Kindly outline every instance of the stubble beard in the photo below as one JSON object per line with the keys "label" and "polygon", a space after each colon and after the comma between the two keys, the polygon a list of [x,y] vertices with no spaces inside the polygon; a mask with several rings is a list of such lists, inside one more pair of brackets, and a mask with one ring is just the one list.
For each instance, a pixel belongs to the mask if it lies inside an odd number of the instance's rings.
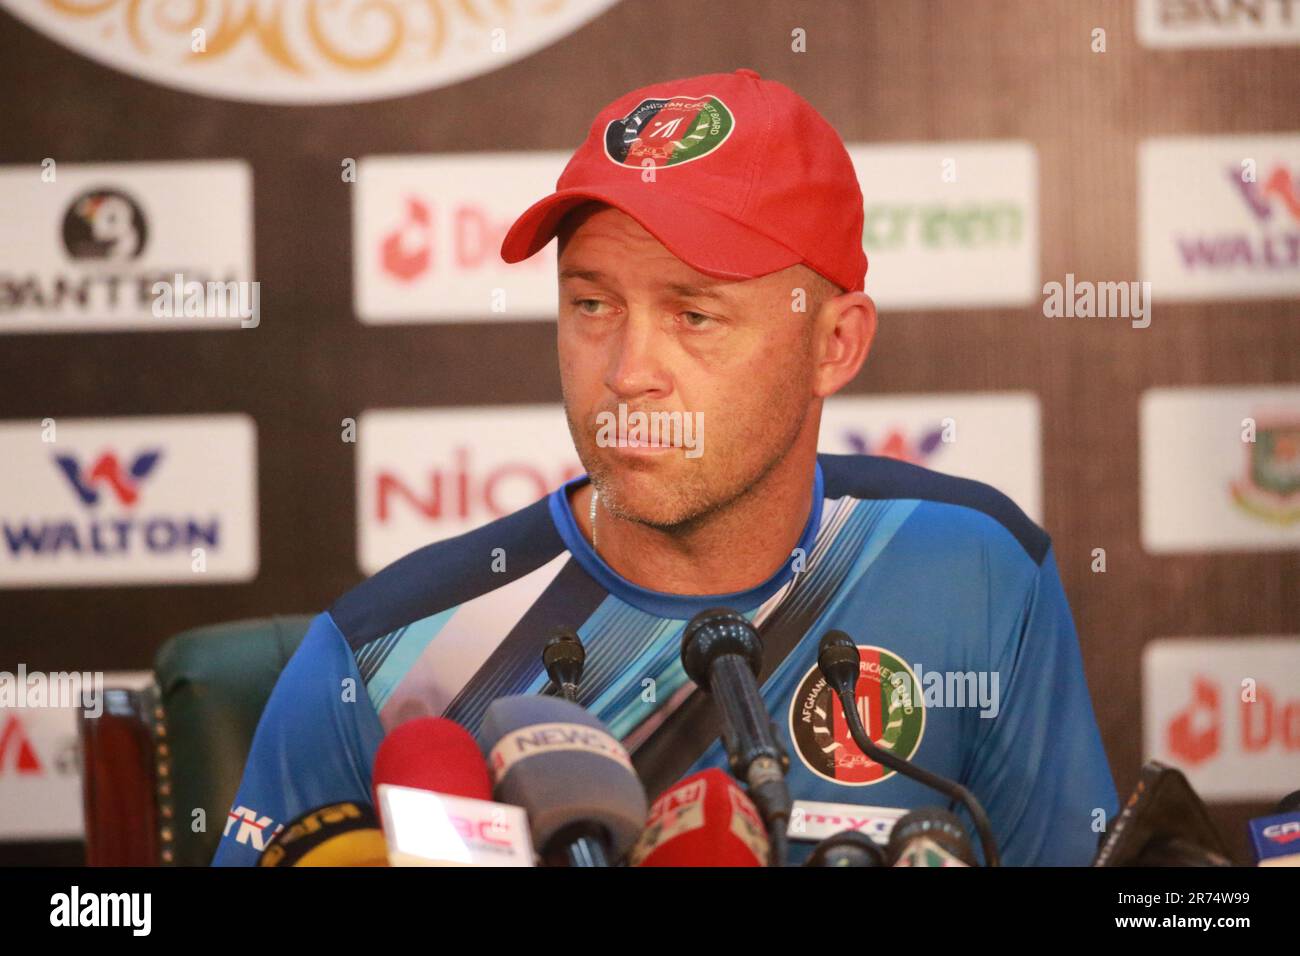
{"label": "stubble beard", "polygon": [[[646,491],[647,473],[636,473],[633,466],[627,466],[632,475],[631,481],[621,481],[623,469],[610,464],[595,443],[596,426],[594,414],[588,422],[576,422],[565,394],[565,411],[572,439],[580,459],[598,496],[601,509],[618,518],[673,534],[690,533],[758,491],[775,468],[784,461],[800,435],[809,408],[785,401],[765,407],[788,411],[778,423],[762,415],[752,419],[742,433],[728,436],[721,448],[716,437],[708,452],[696,459],[686,459],[680,450],[669,453],[676,459],[670,473],[654,483],[654,491]],[[800,364],[771,394],[786,396],[811,394],[812,371],[807,364]],[[762,448],[760,455],[736,454],[737,450]]]}

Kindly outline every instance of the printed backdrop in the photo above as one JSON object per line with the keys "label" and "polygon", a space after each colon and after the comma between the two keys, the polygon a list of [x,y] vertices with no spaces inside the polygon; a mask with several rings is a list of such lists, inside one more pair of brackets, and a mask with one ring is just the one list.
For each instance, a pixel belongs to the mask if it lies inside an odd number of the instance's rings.
{"label": "printed backdrop", "polygon": [[[548,189],[598,110],[620,93],[667,78],[749,67],[788,84],[822,111],[847,142],[866,196],[867,289],[881,306],[880,336],[863,374],[827,407],[823,449],[891,455],[996,484],[1050,531],[1073,606],[1095,708],[1122,798],[1148,757],[1185,767],[1232,845],[1245,856],[1244,821],[1300,785],[1300,24],[1284,18],[1286,4],[1171,0],[827,0],[814,4],[669,0],[423,3],[227,2],[186,5],[0,0],[0,668],[144,673],[167,636],[194,625],[322,608],[364,576],[415,546],[468,529],[534,499],[579,469],[562,421],[554,339],[554,248],[510,268],[495,253],[511,219]],[[80,826],[70,719],[0,709],[0,842],[0,860],[78,860]],[[156,311],[152,286],[178,277],[261,284],[237,316]],[[1044,285],[1067,289],[1068,310],[1046,315]],[[1244,677],[1258,684],[1253,709],[1239,700]]]}

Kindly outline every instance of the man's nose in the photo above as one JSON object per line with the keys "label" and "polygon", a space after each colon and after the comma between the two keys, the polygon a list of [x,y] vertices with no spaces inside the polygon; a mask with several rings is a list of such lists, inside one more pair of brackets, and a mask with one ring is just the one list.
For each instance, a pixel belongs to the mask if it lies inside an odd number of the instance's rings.
{"label": "man's nose", "polygon": [[647,314],[631,314],[622,325],[616,340],[605,385],[613,394],[621,398],[645,396],[661,397],[671,390],[670,380],[663,363],[668,344],[665,334],[659,327],[657,320]]}

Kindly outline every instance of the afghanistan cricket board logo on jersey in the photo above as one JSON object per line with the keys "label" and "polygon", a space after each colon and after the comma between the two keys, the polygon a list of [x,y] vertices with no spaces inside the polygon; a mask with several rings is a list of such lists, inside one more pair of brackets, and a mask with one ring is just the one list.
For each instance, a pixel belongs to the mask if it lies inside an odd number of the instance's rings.
{"label": "afghanistan cricket board logo on jersey", "polygon": [[[800,758],[811,771],[833,782],[850,786],[866,786],[886,780],[895,773],[867,757],[852,740],[837,697],[814,664],[803,678],[792,700],[789,720],[791,737]],[[924,734],[925,713],[915,676],[903,660],[879,646],[858,645],[861,661],[856,693],[858,712],[868,735],[877,745],[906,760],[914,755]]]}
{"label": "afghanistan cricket board logo on jersey", "polygon": [[641,169],[648,165],[659,167],[675,166],[698,159],[712,152],[730,136],[734,126],[734,117],[722,101],[712,96],[698,97],[673,97],[645,99],[623,118],[609,122],[605,132],[604,143],[607,156],[614,162],[625,167]]}
{"label": "afghanistan cricket board logo on jersey", "polygon": [[1239,507],[1256,516],[1281,524],[1291,524],[1300,520],[1300,416],[1266,421],[1261,418],[1257,423],[1256,441],[1247,443],[1247,463],[1245,476],[1231,485],[1232,495]]}

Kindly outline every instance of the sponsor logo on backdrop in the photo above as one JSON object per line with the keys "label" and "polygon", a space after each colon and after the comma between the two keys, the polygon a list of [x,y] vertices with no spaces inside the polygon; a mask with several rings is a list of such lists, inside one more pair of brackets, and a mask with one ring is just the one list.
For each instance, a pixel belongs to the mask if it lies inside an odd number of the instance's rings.
{"label": "sponsor logo on backdrop", "polygon": [[[837,698],[815,665],[808,670],[792,697],[789,718],[790,734],[798,757],[810,771],[825,779],[848,786],[867,786],[887,779],[896,773],[868,758],[852,740]],[[925,728],[925,703],[914,690],[919,684],[904,660],[882,647],[859,645],[861,656],[860,673],[856,689],[858,714],[871,741],[905,760],[911,758],[919,747]]]}
{"label": "sponsor logo on backdrop", "polygon": [[1139,152],[1139,199],[1141,275],[1151,282],[1154,296],[1168,300],[1231,298],[1289,297],[1300,293],[1300,135],[1155,138],[1143,142]]}
{"label": "sponsor logo on backdrop", "polygon": [[1255,441],[1246,443],[1246,461],[1242,477],[1231,485],[1232,498],[1244,511],[1265,520],[1287,525],[1300,521],[1300,408],[1287,417],[1270,421],[1266,412],[1256,417],[1257,425]]}
{"label": "sponsor logo on backdrop", "polygon": [[6,213],[0,220],[0,245],[6,252],[0,267],[0,332],[96,331],[158,329],[240,328],[240,316],[204,310],[158,310],[156,284],[172,285],[179,275],[204,285],[244,282],[252,277],[251,173],[242,160],[163,163],[81,164],[61,163],[53,167],[54,181],[47,181],[41,166],[0,166],[0,194],[5,195]]}
{"label": "sponsor logo on backdrop", "polygon": [[82,806],[75,707],[37,710],[16,710],[0,707],[0,808],[0,840],[76,838],[83,833]]}
{"label": "sponsor logo on backdrop", "polygon": [[358,563],[369,574],[425,544],[459,535],[531,504],[583,471],[573,447],[562,407],[557,405],[459,409],[369,410],[359,418],[357,463],[358,503]]}
{"label": "sponsor logo on backdrop", "polygon": [[374,3],[367,0],[282,0],[272,3],[220,0],[173,10],[165,0],[104,0],[91,4],[40,3],[35,0],[0,0],[0,5],[33,28],[90,59],[162,85],[234,100],[301,104],[368,101],[441,87],[495,70],[538,51],[578,29],[612,5],[616,0],[568,0],[562,3],[506,4],[469,0],[456,3]]}
{"label": "sponsor logo on backdrop", "polygon": [[1255,388],[1177,388],[1148,390],[1141,399],[1141,523],[1143,547],[1153,553],[1237,550],[1286,550],[1300,548],[1300,386],[1271,386]]}
{"label": "sponsor logo on backdrop", "polygon": [[911,434],[900,428],[890,429],[882,433],[870,434],[863,430],[843,429],[838,436],[851,448],[853,454],[872,455],[889,458],[927,467],[933,453],[937,451],[942,441],[944,430],[941,425],[923,427]]}
{"label": "sponsor logo on backdrop", "polygon": [[166,583],[201,584],[250,580],[257,570],[255,430],[251,419],[238,415],[149,418],[79,419],[0,423],[0,449],[12,487],[0,506],[0,588],[47,586]]}
{"label": "sponsor logo on backdrop", "polygon": [[702,158],[717,149],[730,136],[735,124],[733,115],[723,102],[715,97],[685,97],[672,96],[644,100],[622,118],[610,122],[606,127],[604,142],[606,156],[617,165],[637,169],[647,166],[670,167]]}
{"label": "sponsor logo on backdrop", "polygon": [[[87,711],[79,686],[75,695],[61,695],[51,682],[42,694],[36,685],[43,676],[52,680],[61,675],[27,670],[20,664],[21,688],[0,674],[0,840],[47,840],[80,838],[84,831],[77,720],[79,711]],[[96,673],[97,683],[112,687],[139,688],[153,683],[152,672]]]}
{"label": "sponsor logo on backdrop", "polygon": [[1136,10],[1138,31],[1141,42],[1148,47],[1194,47],[1288,45],[1300,44],[1300,4],[1293,0],[1139,0]]}
{"label": "sponsor logo on backdrop", "polygon": [[382,237],[380,248],[380,264],[383,274],[400,283],[408,283],[415,280],[427,270],[431,262],[433,246],[432,214],[431,207],[412,195],[406,198],[406,210],[402,221]]}
{"label": "sponsor logo on backdrop", "polygon": [[127,194],[116,190],[93,189],[75,198],[68,206],[63,222],[62,235],[64,247],[69,257],[75,260],[94,259],[127,260],[138,257],[146,242],[148,229],[140,204]]}
{"label": "sponsor logo on backdrop", "polygon": [[864,194],[864,246],[871,263],[866,288],[882,309],[962,308],[1027,305],[1040,296],[1039,265],[1037,157],[1030,143],[989,141],[906,145],[852,145],[849,150]]}
{"label": "sponsor logo on backdrop", "polygon": [[453,154],[437,156],[367,157],[360,161],[354,194],[353,251],[355,311],[363,323],[554,320],[556,313],[555,260],[554,243],[522,263],[506,264],[500,257],[500,245],[513,220],[540,195],[550,193],[569,156],[560,152],[499,154]]}
{"label": "sponsor logo on backdrop", "polygon": [[1209,801],[1260,800],[1272,802],[1295,789],[1295,773],[1300,752],[1300,635],[1281,637],[1245,637],[1158,639],[1147,645],[1143,655],[1143,714],[1145,758],[1169,763],[1183,770],[1198,793]]}
{"label": "sponsor logo on backdrop", "polygon": [[859,397],[838,395],[825,402],[818,451],[834,454],[868,454],[894,458],[941,472],[988,483],[1010,497],[1033,521],[1042,522],[1040,418],[1038,398],[1030,393],[965,393]]}

